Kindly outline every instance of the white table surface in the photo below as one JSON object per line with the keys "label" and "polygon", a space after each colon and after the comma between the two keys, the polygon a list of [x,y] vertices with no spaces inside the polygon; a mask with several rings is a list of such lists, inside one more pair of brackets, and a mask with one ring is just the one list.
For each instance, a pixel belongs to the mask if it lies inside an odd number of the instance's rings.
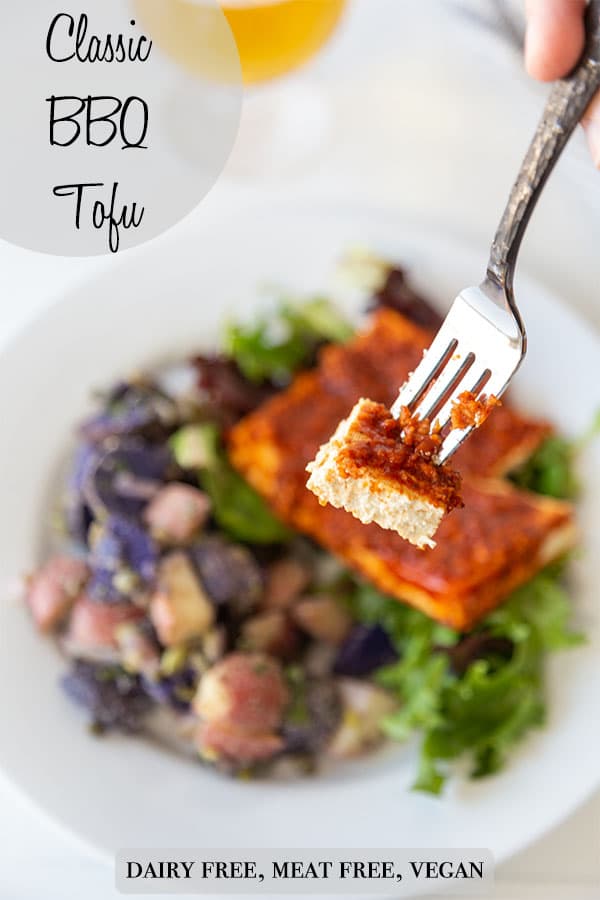
{"label": "white table surface", "polygon": [[[480,243],[489,238],[533,126],[542,94],[527,83],[511,53],[495,39],[450,17],[435,0],[419,4],[398,0],[357,0],[335,45],[311,71],[296,77],[296,84],[313,83],[328,97],[335,126],[328,147],[309,170],[252,182],[225,177],[181,229],[193,227],[194,220],[217,215],[248,198],[289,195],[327,197],[393,209],[412,219],[449,227]],[[533,222],[522,255],[522,266],[574,305],[596,327],[600,326],[600,175],[591,172],[579,137],[555,174]],[[115,896],[112,870],[47,820],[0,775],[0,900],[106,900]],[[555,830],[498,868],[494,900],[586,900],[600,897],[600,791]],[[101,267],[114,264],[114,259],[67,260],[38,255],[0,242],[0,349],[42,309],[78,280],[91,277]]]}

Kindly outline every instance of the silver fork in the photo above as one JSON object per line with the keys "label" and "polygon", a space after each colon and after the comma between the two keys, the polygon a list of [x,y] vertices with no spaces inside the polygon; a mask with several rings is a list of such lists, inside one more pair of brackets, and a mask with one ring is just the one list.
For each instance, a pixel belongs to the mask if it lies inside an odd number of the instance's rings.
{"label": "silver fork", "polygon": [[600,89],[600,0],[590,0],[586,15],[586,46],[580,62],[570,75],[553,86],[543,114],[513,187],[492,246],[485,279],[480,286],[467,288],[459,294],[422,361],[404,384],[392,408],[392,415],[399,417],[402,407],[406,406],[412,414],[440,425],[442,442],[436,457],[438,464],[447,461],[474,428],[451,429],[450,420],[453,406],[462,392],[469,391],[479,397],[503,394],[526,354],[526,334],[516,303],[513,290],[514,271],[519,248],[530,217],[549,175],[596,91]]}

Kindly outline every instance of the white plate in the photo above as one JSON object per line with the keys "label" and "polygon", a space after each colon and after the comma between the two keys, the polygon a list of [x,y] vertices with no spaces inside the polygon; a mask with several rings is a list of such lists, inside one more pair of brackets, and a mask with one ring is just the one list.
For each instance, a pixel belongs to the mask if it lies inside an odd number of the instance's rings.
{"label": "white plate", "polygon": [[[232,782],[138,740],[118,737],[95,741],[86,732],[78,713],[55,685],[63,666],[50,644],[36,635],[23,608],[4,599],[0,607],[0,704],[3,714],[0,764],[12,780],[57,821],[105,855],[126,846],[489,847],[500,861],[566,817],[600,782],[596,705],[600,689],[600,632],[596,561],[600,556],[600,455],[596,446],[583,460],[586,489],[579,512],[587,551],[576,566],[578,610],[591,640],[585,648],[557,655],[550,668],[550,720],[547,728],[530,736],[502,775],[478,782],[455,781],[441,800],[408,791],[415,770],[415,750],[403,747],[323,777],[285,785]],[[339,255],[350,245],[363,244],[408,265],[428,291],[447,304],[462,286],[479,282],[485,262],[485,250],[471,251],[448,238],[412,228],[391,219],[347,209],[251,209],[236,217],[154,245],[121,260],[120,265],[78,289],[35,321],[0,358],[0,489],[3,503],[1,585],[32,565],[39,545],[58,460],[72,426],[87,409],[90,389],[164,355],[211,345],[227,312],[251,312],[258,302],[256,286],[273,281],[299,292],[327,289]],[[514,390],[525,408],[555,419],[568,434],[581,433],[600,404],[598,381],[599,342],[590,329],[540,287],[520,278],[517,291],[530,335],[530,352]]]}

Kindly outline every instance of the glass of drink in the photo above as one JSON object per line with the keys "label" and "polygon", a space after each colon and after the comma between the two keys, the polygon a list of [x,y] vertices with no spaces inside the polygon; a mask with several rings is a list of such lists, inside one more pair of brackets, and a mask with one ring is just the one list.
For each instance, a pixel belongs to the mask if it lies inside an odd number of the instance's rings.
{"label": "glass of drink", "polygon": [[239,174],[263,174],[292,166],[312,155],[322,146],[328,131],[327,106],[321,93],[316,87],[303,81],[294,83],[280,78],[305,64],[323,48],[340,22],[348,0],[133,0],[136,18],[158,47],[189,73],[226,83],[231,76],[231,66],[223,63],[219,39],[210,40],[221,31],[224,15],[238,48],[242,78],[246,89],[240,136],[230,169]]}

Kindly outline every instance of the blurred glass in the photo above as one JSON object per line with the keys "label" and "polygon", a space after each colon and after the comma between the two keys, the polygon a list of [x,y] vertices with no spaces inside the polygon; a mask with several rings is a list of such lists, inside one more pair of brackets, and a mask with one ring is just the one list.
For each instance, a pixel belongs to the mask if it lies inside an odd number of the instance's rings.
{"label": "blurred glass", "polygon": [[284,74],[306,62],[320,50],[333,33],[342,15],[347,0],[223,0],[217,4],[214,0],[135,0],[136,12],[147,30],[162,49],[188,70],[217,78],[224,78],[218,58],[211,50],[211,34],[219,17],[219,5],[230,26],[239,50],[244,83],[255,84]]}
{"label": "blurred glass", "polygon": [[[348,0],[130,0],[140,24],[163,52],[178,63],[182,71],[228,85],[236,78],[227,59],[223,61],[222,42],[217,39],[226,23],[231,30],[239,53],[242,81],[254,89],[246,93],[239,138],[228,168],[228,173],[242,176],[273,175],[303,165],[322,152],[330,132],[331,118],[327,101],[320,89],[302,79],[279,79],[313,58],[325,45],[342,19]],[[194,156],[193,143],[184,136],[192,126],[185,114],[185,92],[182,87],[174,104],[178,109],[178,145],[187,156]]]}

